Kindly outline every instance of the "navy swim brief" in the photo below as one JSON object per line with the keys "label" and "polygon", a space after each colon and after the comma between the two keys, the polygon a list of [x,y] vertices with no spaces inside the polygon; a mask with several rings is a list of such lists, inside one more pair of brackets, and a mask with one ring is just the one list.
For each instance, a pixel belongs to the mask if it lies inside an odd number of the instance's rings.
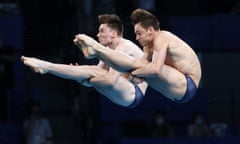
{"label": "navy swim brief", "polygon": [[197,87],[195,83],[192,79],[191,77],[186,75],[187,84],[187,88],[184,96],[181,100],[175,100],[175,102],[180,103],[184,103],[189,101],[195,96],[197,89]]}
{"label": "navy swim brief", "polygon": [[128,108],[134,108],[140,104],[144,96],[141,90],[138,86],[138,85],[133,83],[133,84],[135,88],[135,98],[132,104],[129,105]]}

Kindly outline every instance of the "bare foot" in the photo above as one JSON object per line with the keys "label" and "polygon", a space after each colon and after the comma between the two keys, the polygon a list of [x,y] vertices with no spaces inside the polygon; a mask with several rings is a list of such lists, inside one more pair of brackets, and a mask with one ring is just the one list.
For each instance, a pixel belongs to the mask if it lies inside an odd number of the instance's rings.
{"label": "bare foot", "polygon": [[48,71],[48,69],[47,69],[50,63],[36,58],[33,58],[22,56],[21,59],[22,62],[27,66],[31,68],[34,72],[42,74],[46,74]]}
{"label": "bare foot", "polygon": [[79,35],[77,35],[74,40],[75,45],[78,46],[83,53],[84,57],[88,59],[92,59],[96,57],[96,51],[95,51],[93,46],[85,43],[85,41],[80,38]]}

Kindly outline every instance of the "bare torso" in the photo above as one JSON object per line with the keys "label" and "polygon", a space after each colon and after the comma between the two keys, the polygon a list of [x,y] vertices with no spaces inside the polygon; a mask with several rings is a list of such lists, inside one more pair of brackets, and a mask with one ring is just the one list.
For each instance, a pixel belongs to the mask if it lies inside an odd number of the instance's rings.
{"label": "bare torso", "polygon": [[165,31],[160,31],[157,36],[155,40],[155,45],[159,45],[159,47],[155,47],[154,51],[153,49],[148,49],[150,52],[147,56],[151,58],[152,55],[151,50],[153,53],[153,51],[157,52],[161,50],[161,46],[163,43],[166,44],[166,58],[163,66],[161,71],[160,71],[157,79],[155,78],[150,78],[146,79],[150,86],[170,98],[175,99],[179,97],[179,99],[185,94],[186,88],[186,75],[190,76],[198,87],[199,83],[199,82],[201,78],[201,69],[198,57],[197,56],[190,46],[173,34],[169,32]]}
{"label": "bare torso", "polygon": [[167,32],[162,32],[165,33],[169,38],[169,43],[168,52],[165,63],[167,65],[173,66],[175,68],[185,75],[189,75],[193,80],[198,87],[199,82],[201,78],[201,69],[199,60],[197,56],[191,47],[183,41],[179,39],[179,38],[172,34]]}

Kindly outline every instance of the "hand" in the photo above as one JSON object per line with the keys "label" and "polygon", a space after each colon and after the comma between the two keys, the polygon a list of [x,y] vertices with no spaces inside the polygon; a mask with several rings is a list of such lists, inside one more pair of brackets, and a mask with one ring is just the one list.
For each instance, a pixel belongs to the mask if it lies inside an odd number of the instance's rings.
{"label": "hand", "polygon": [[128,79],[130,81],[136,84],[142,83],[144,80],[145,79],[141,78],[135,76],[131,74],[129,74]]}

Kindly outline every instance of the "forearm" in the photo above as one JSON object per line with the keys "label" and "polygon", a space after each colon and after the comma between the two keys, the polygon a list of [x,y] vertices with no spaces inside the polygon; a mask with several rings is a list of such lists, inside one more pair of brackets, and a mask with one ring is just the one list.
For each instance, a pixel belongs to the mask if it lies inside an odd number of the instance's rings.
{"label": "forearm", "polygon": [[137,77],[141,77],[145,78],[150,77],[156,77],[157,71],[158,71],[156,67],[156,66],[150,63],[145,66],[141,68],[137,69],[133,71],[132,72],[131,74]]}
{"label": "forearm", "polygon": [[148,63],[144,66],[132,72],[133,75],[140,77],[156,77],[163,67],[164,65],[166,54],[166,49],[165,49],[161,51],[155,51],[152,56],[152,61]]}

